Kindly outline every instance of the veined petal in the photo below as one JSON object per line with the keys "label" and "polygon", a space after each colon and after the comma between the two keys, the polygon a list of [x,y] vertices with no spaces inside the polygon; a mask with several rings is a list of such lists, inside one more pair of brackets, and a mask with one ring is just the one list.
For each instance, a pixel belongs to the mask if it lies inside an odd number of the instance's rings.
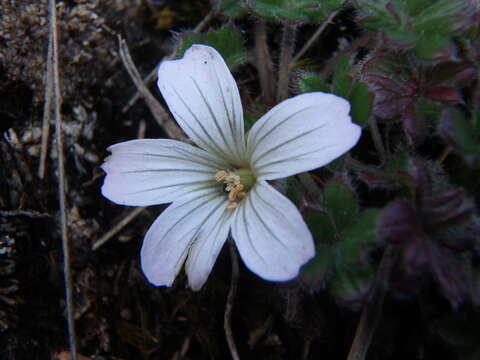
{"label": "veined petal", "polygon": [[221,156],[234,165],[244,165],[245,155],[244,130],[243,112],[239,92],[234,79],[220,54],[214,48],[203,45],[193,45],[185,53],[182,59],[161,62],[158,72],[158,86],[173,115],[181,127],[196,144],[204,149]]}
{"label": "veined petal", "polygon": [[199,290],[206,281],[221,250],[229,233],[232,220],[233,211],[226,208],[229,202],[226,199],[224,204],[217,209],[205,222],[201,227],[195,240],[191,246],[186,263],[185,267],[191,289],[195,291]]}
{"label": "veined petal", "polygon": [[293,203],[264,181],[260,181],[252,188],[245,199],[241,202],[235,211],[232,229],[232,235],[241,256],[247,267],[262,278],[273,281],[284,281],[289,280],[297,276],[301,266],[314,256],[315,251],[312,236],[302,217]]}
{"label": "veined petal", "polygon": [[108,148],[112,153],[101,167],[107,174],[102,187],[102,194],[113,202],[124,205],[144,206],[171,202],[180,199],[185,196],[189,197],[194,196],[197,192],[210,187],[218,187],[214,179],[215,173],[221,169],[225,169],[226,164],[221,160],[205,151],[188,144],[173,140],[163,139],[142,139],[119,143]]}
{"label": "veined petal", "polygon": [[162,212],[146,233],[141,250],[141,266],[148,280],[153,284],[159,286],[170,286],[183,265],[191,246],[197,239],[202,227],[210,216],[217,213],[220,209],[225,210],[225,196],[215,191],[207,191],[192,199],[175,202]]}
{"label": "veined petal", "polygon": [[345,100],[335,95],[316,92],[303,94],[286,100],[273,108],[254,124],[248,135],[247,142],[247,152],[251,162],[251,166],[259,180],[268,180],[281,178],[320,167],[340,156],[356,144],[360,136],[361,131],[360,127],[352,123],[349,116],[350,104]]}

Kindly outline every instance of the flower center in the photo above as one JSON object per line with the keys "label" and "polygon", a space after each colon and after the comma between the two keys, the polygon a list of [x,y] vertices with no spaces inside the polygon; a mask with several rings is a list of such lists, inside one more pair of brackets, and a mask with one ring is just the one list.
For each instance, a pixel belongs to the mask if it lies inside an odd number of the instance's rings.
{"label": "flower center", "polygon": [[222,182],[225,186],[224,190],[228,193],[228,199],[230,202],[226,209],[233,209],[238,206],[238,202],[244,198],[248,192],[255,182],[255,178],[250,170],[243,168],[232,171],[230,170],[222,170],[218,171],[215,175],[215,180],[218,182]]}

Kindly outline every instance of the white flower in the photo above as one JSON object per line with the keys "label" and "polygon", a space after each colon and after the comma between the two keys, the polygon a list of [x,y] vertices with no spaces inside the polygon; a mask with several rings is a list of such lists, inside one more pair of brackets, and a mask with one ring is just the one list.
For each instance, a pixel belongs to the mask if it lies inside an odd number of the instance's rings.
{"label": "white flower", "polygon": [[189,48],[182,59],[162,62],[158,72],[158,86],[176,121],[197,146],[167,139],[145,139],[128,141],[108,147],[112,154],[103,165],[106,176],[102,191],[103,195],[115,203],[136,206],[154,205],[173,202],[155,221],[146,234],[141,251],[141,266],[149,281],[158,286],[170,286],[184,263],[190,286],[194,290],[200,289],[210,273],[217,257],[230,232],[243,261],[250,270],[264,279],[274,281],[286,281],[296,277],[301,266],[314,256],[315,251],[311,234],[294,204],[273,188],[267,181],[286,177],[323,166],[344,153],[357,143],[362,130],[349,119],[349,102],[332,94],[308,93],[291,98],[274,107],[254,124],[245,136],[242,107],[238,89],[232,76],[224,61],[215,49],[199,44]]}

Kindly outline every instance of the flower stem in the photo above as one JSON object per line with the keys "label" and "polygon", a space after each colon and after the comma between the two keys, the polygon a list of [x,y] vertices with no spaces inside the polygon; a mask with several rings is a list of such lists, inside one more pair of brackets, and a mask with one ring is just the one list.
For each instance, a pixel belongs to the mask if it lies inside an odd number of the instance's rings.
{"label": "flower stem", "polygon": [[239,271],[239,265],[237,252],[234,243],[230,240],[228,241],[232,266],[232,274],[230,288],[228,293],[226,306],[224,316],[224,328],[227,341],[230,352],[233,360],[240,360],[233,336],[233,333],[231,327],[231,316],[235,298],[238,283]]}
{"label": "flower stem", "polygon": [[277,94],[276,102],[280,102],[285,99],[288,95],[289,84],[290,74],[290,65],[292,61],[292,56],[294,48],[296,33],[296,26],[285,22],[283,27],[283,31],[281,47],[281,52],[279,66],[278,71]]}

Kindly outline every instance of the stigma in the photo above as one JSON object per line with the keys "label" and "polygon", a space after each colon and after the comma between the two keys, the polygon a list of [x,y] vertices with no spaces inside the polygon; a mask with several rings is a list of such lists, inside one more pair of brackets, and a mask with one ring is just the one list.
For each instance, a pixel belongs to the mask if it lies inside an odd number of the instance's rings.
{"label": "stigma", "polygon": [[246,195],[248,191],[255,181],[251,172],[245,169],[240,169],[235,171],[225,170],[221,170],[216,173],[214,177],[217,182],[221,182],[225,185],[224,189],[228,194],[229,203],[226,208],[232,210],[237,207],[239,203]]}

